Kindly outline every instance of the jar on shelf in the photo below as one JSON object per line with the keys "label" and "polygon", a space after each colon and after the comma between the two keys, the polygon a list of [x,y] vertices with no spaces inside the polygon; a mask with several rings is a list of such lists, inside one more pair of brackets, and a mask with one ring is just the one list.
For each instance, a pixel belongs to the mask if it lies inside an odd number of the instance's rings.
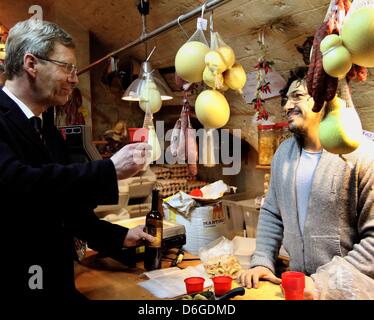
{"label": "jar on shelf", "polygon": [[287,122],[279,122],[274,125],[275,135],[275,150],[277,150],[277,149],[282,142],[292,136],[292,134],[289,129],[288,124]]}
{"label": "jar on shelf", "polygon": [[275,151],[275,144],[274,125],[258,125],[258,161],[259,165],[271,165],[271,162],[273,155]]}

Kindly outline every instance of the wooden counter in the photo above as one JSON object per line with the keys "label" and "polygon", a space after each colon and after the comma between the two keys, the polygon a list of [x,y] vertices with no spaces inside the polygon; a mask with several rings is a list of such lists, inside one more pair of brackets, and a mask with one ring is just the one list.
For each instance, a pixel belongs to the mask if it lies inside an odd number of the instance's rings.
{"label": "wooden counter", "polygon": [[[149,278],[141,276],[143,272],[145,272],[142,261],[138,262],[135,268],[130,268],[110,258],[101,258],[94,252],[90,250],[80,264],[75,264],[75,277],[77,289],[90,299],[97,300],[159,300],[154,295],[142,287],[137,284]],[[183,261],[177,266],[184,268],[200,264],[200,260],[194,261]],[[167,268],[171,266],[171,261],[167,260],[162,260],[162,268]],[[177,250],[171,249],[168,256],[175,259]],[[199,259],[185,252],[185,259]]]}
{"label": "wooden counter", "polygon": [[[75,272],[76,276],[76,285],[77,289],[90,299],[95,300],[160,300],[142,287],[137,284],[148,279],[140,276],[144,271],[143,262],[138,262],[136,268],[129,268],[122,264],[110,258],[99,258],[95,252],[89,252],[80,264],[76,264]],[[283,299],[280,287],[267,281],[261,281],[258,289],[246,289],[246,295],[234,298],[240,300],[272,300]],[[184,268],[197,265],[201,263],[199,260],[191,261],[185,260],[177,266]],[[164,268],[170,267],[171,261],[165,260],[161,266]],[[191,259],[198,258],[186,253],[184,259]],[[175,258],[175,252],[171,252],[170,257]],[[238,284],[233,284],[234,288]]]}

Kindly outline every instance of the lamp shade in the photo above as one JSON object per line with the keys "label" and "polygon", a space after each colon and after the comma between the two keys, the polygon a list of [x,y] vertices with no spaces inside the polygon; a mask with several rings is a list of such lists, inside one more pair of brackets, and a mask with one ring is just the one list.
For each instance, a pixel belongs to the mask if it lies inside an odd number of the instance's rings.
{"label": "lamp shade", "polygon": [[173,99],[172,93],[168,86],[159,74],[157,70],[152,70],[150,63],[147,61],[142,63],[141,70],[138,78],[132,82],[125,92],[121,99],[131,101],[139,101],[140,99],[141,89],[144,85],[145,81],[150,79],[154,81],[159,91],[161,96],[161,100],[168,100]]}

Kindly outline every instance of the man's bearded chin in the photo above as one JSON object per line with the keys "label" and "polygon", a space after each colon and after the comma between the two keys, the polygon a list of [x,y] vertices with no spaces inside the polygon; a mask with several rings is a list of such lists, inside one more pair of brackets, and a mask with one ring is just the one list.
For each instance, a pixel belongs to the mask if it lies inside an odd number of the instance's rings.
{"label": "man's bearded chin", "polygon": [[292,124],[288,126],[290,127],[289,128],[290,132],[291,132],[295,135],[298,135],[303,136],[305,133],[302,128],[299,127]]}
{"label": "man's bearded chin", "polygon": [[290,132],[292,132],[294,137],[298,143],[299,145],[303,146],[304,136],[304,135],[299,128],[294,128],[294,131],[293,129],[292,131],[290,127]]}

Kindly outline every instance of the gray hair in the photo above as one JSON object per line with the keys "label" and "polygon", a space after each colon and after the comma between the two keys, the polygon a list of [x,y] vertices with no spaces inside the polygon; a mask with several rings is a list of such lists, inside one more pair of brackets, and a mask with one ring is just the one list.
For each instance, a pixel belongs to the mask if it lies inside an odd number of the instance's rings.
{"label": "gray hair", "polygon": [[56,24],[51,22],[34,19],[29,19],[18,23],[10,29],[7,40],[6,45],[5,71],[7,79],[12,79],[21,75],[23,71],[22,68],[24,56],[27,52],[36,55],[47,58],[53,51],[56,42],[60,43],[66,47],[75,48],[75,45],[71,36]]}

